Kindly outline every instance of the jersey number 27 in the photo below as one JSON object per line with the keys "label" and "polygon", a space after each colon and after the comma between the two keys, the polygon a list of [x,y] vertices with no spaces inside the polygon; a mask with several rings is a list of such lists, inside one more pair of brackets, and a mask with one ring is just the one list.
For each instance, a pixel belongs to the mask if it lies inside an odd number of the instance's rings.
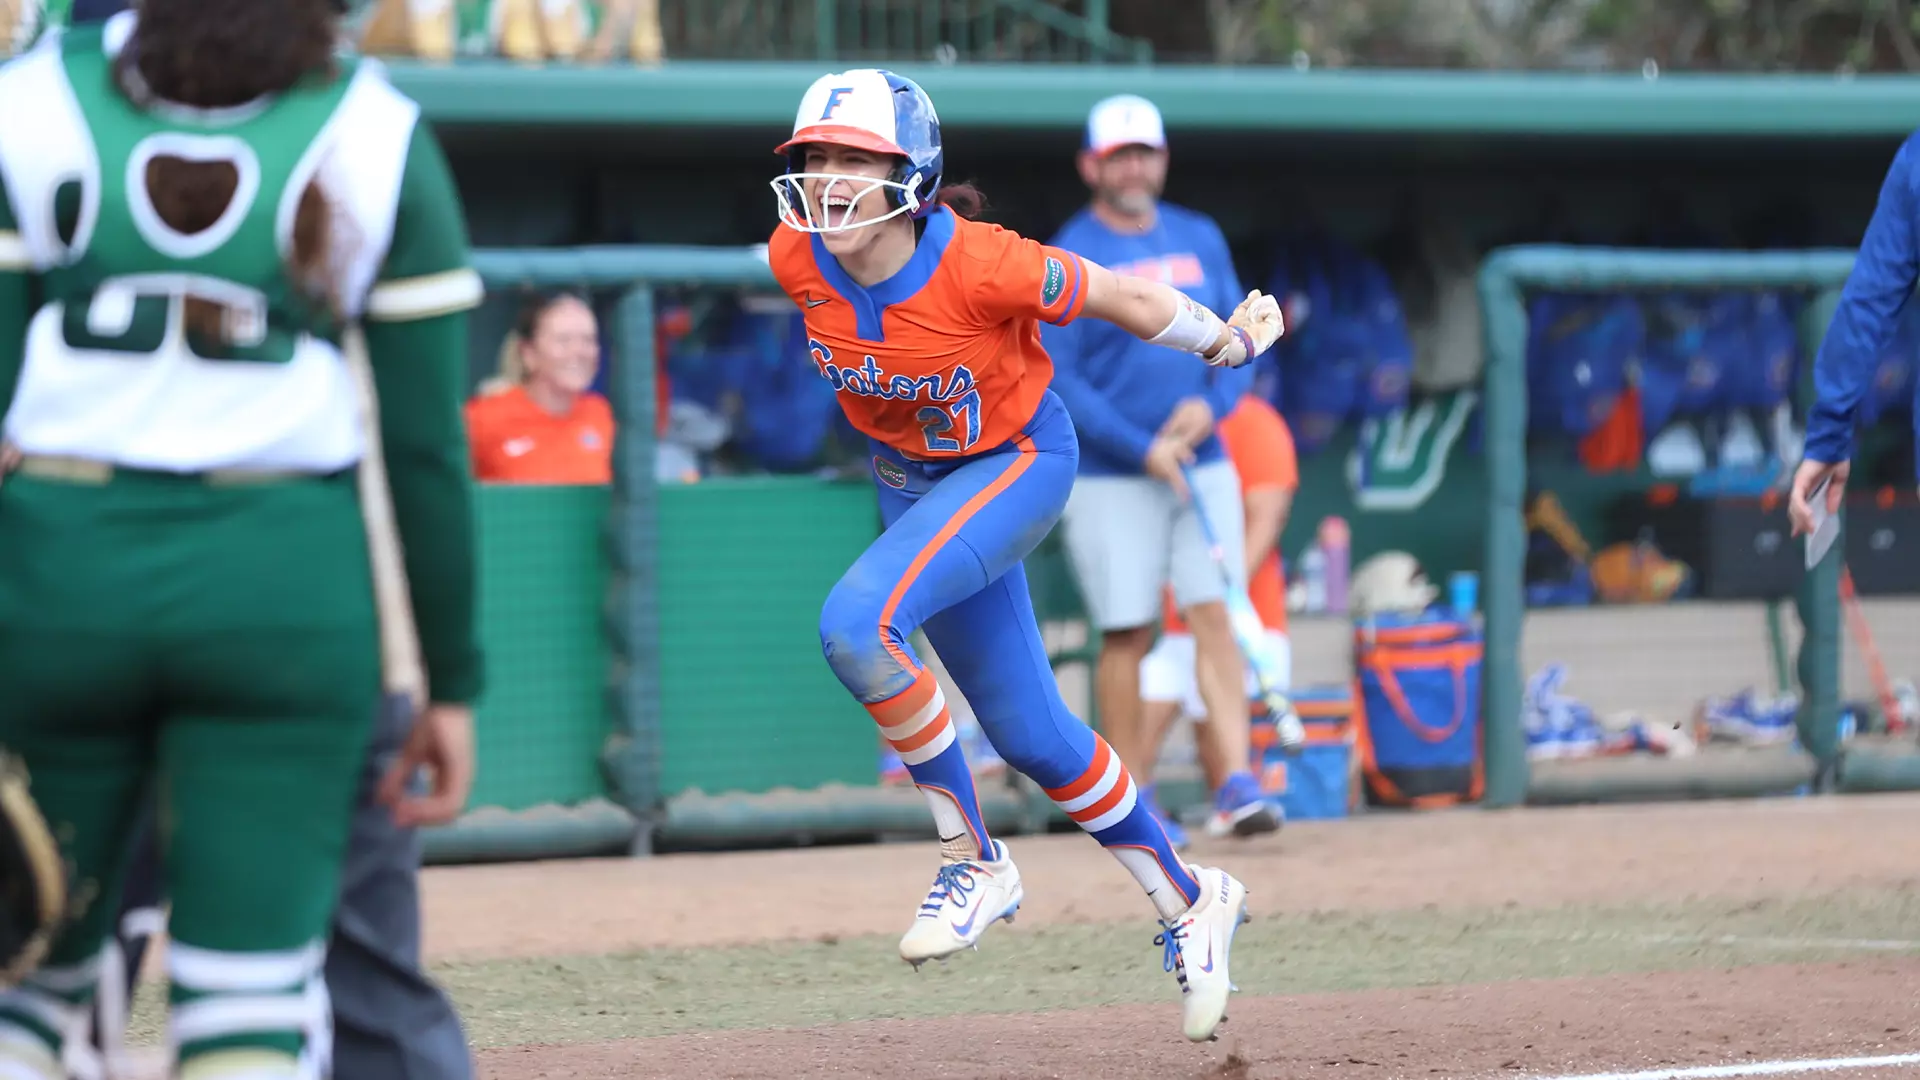
{"label": "jersey number 27", "polygon": [[[916,419],[921,423],[927,451],[931,453],[964,453],[972,449],[980,434],[980,400],[978,391],[970,391],[943,406],[932,405],[921,408],[916,414]],[[964,422],[964,442],[948,436],[954,430],[956,422]]]}

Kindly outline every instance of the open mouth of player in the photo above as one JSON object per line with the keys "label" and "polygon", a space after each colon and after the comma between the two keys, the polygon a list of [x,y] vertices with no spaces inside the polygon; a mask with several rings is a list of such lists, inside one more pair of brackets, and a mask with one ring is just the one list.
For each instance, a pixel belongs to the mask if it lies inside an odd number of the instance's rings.
{"label": "open mouth of player", "polygon": [[[904,184],[887,179],[815,173],[790,173],[775,178],[772,184],[777,197],[779,214],[783,223],[800,231],[812,233],[829,233],[869,226],[907,212],[912,202],[909,191]],[[858,216],[868,200],[889,187],[898,190],[903,198],[885,212],[862,218]]]}
{"label": "open mouth of player", "polygon": [[823,223],[830,229],[835,228],[835,216],[838,211],[838,227],[843,228],[851,224],[855,213],[856,199],[844,185],[837,184],[830,187],[821,199]]}

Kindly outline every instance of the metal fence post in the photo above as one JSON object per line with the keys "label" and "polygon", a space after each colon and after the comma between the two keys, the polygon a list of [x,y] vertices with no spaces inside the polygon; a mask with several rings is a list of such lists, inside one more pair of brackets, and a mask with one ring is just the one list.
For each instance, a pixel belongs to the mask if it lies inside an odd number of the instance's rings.
{"label": "metal fence post", "polygon": [[610,375],[617,427],[612,508],[608,528],[613,587],[609,596],[609,629],[614,651],[608,690],[617,724],[603,751],[602,764],[617,800],[634,815],[637,825],[631,853],[650,855],[653,837],[665,811],[661,788],[658,583],[658,486],[655,473],[656,385],[655,309],[653,287],[640,283],[624,293],[616,308],[615,331],[618,353]]}

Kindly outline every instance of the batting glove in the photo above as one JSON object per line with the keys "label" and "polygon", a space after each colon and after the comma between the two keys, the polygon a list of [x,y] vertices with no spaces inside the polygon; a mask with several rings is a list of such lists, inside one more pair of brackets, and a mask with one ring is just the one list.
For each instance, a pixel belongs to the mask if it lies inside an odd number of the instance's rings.
{"label": "batting glove", "polygon": [[1280,307],[1275,298],[1256,289],[1250,291],[1245,299],[1237,306],[1227,324],[1232,333],[1231,339],[1225,348],[1208,359],[1208,363],[1218,366],[1238,367],[1243,365],[1272,347],[1284,333],[1284,322]]}

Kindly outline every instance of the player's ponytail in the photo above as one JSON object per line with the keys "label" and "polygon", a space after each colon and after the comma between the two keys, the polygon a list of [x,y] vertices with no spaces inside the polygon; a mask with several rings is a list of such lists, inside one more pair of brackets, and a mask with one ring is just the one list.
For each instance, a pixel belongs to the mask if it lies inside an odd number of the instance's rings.
{"label": "player's ponytail", "polygon": [[[140,0],[137,27],[115,61],[115,81],[132,102],[142,107],[159,100],[207,109],[239,106],[291,88],[306,77],[332,73],[337,29],[333,0]],[[217,221],[237,190],[239,177],[233,165],[160,156],[148,162],[145,179],[156,213],[170,228],[189,234],[205,231]],[[292,229],[288,270],[308,300],[330,317],[341,311],[334,289],[334,239],[330,203],[315,181],[302,191]],[[224,312],[214,303],[190,299],[185,313],[190,331],[219,340],[226,337]]]}
{"label": "player's ponytail", "polygon": [[936,202],[952,211],[957,216],[971,220],[978,219],[988,206],[985,196],[977,187],[969,183],[957,183],[942,186],[936,197]]}

